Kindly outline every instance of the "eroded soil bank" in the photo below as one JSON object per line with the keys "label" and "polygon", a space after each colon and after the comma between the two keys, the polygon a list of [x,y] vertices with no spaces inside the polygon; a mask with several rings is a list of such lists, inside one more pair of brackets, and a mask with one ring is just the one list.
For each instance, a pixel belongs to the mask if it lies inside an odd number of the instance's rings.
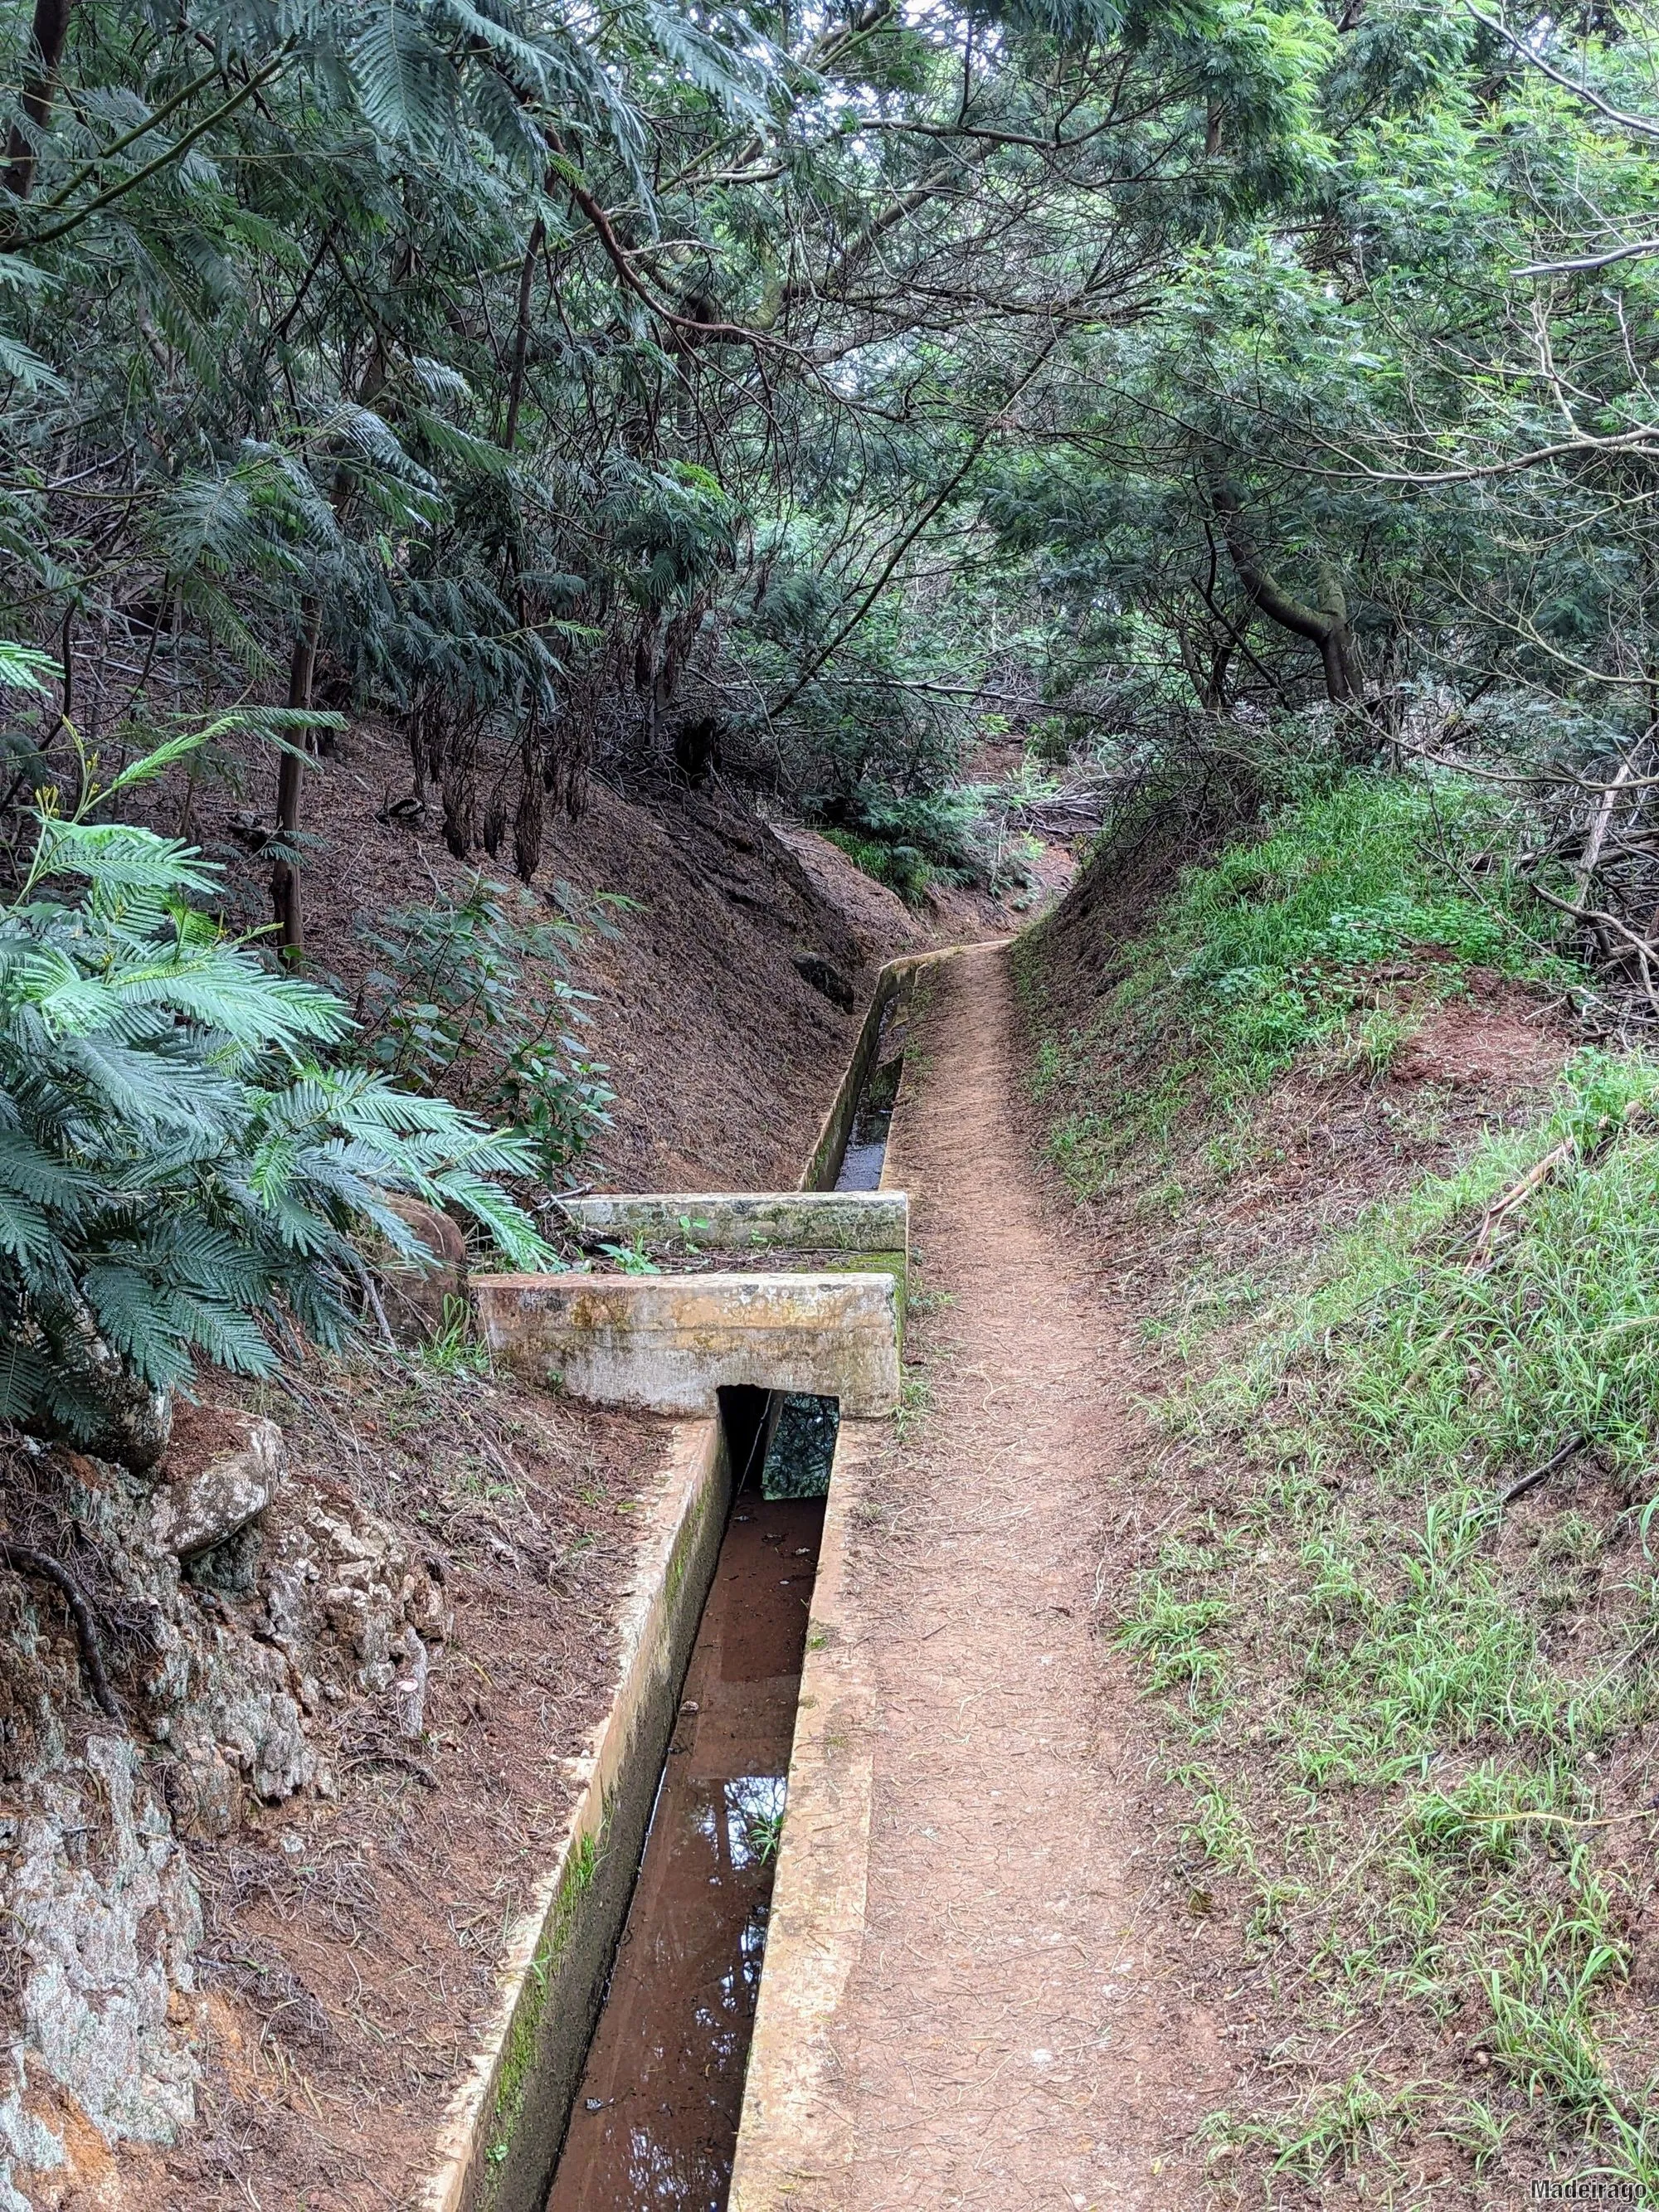
{"label": "eroded soil bank", "polygon": [[[82,1460],[74,1529],[34,1530],[95,1595],[125,1728],[87,1706],[73,1644],[40,1586],[24,1583],[13,1630],[33,1623],[33,1713],[58,1716],[63,1735],[9,1728],[4,1893],[11,1920],[23,2083],[9,2127],[14,2187],[33,2208],[384,2207],[412,2202],[453,2086],[493,2007],[498,1947],[561,1837],[570,1797],[563,1771],[609,1700],[617,1607],[631,1571],[638,1508],[665,1458],[661,1424],[565,1406],[477,1374],[442,1375],[415,1360],[343,1368],[319,1362],[259,1402],[282,1417],[283,1458],[275,1495],[239,1540],[162,1570],[147,1531],[155,1499],[173,1494],[168,1460],[147,1480]],[[205,1462],[248,1418],[227,1407],[181,1422],[180,1466]]]}
{"label": "eroded soil bank", "polygon": [[[1507,976],[1413,936],[1346,975],[1346,1012],[1253,1081],[1227,1056],[1219,992],[1188,989],[1139,886],[1101,870],[1018,954],[1040,1122],[1067,1242],[1140,1331],[1142,1387],[1159,1421],[1129,1433],[1097,1584],[1103,1630],[1133,1666],[1141,1771],[1169,1777],[1155,1850],[1184,1890],[1194,1954],[1211,1960],[1235,2077],[1207,2089],[1199,2156],[1215,2205],[1498,2207],[1545,2196],[1659,2203],[1652,2123],[1659,1957],[1653,1878],[1656,1765],[1650,1547],[1652,1230],[1652,1067],[1641,1054],[1589,1050],[1559,976]],[[1262,892],[1267,931],[1323,860]]]}

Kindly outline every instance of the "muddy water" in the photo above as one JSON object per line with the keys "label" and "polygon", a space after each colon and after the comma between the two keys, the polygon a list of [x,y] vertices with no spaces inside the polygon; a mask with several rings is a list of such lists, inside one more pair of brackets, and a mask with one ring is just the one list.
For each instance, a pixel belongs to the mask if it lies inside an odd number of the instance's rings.
{"label": "muddy water", "polygon": [[635,1891],[547,2212],[716,2212],[726,2204],[763,1958],[808,1615],[823,1511],[822,1499],[766,1499],[750,1488],[738,1493],[699,1632]]}

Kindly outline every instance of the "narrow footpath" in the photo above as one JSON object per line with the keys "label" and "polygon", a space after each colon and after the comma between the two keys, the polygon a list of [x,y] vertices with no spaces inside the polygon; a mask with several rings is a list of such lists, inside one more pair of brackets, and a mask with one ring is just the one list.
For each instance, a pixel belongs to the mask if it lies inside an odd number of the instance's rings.
{"label": "narrow footpath", "polygon": [[1205,1957],[1206,1940],[1156,1819],[1133,1685],[1101,1632],[1096,1571],[1129,1518],[1163,1514],[1120,1486],[1135,1377],[1100,1293],[1043,1222],[1038,1179],[1028,1153],[1008,959],[993,949],[943,962],[926,981],[884,1182],[909,1191],[927,1309],[916,1325],[927,1393],[882,1462],[849,1541],[851,1607],[874,1681],[873,1801],[863,1942],[824,2039],[842,2145],[811,2195],[838,2212],[888,2212],[890,2207],[1174,2209],[1200,2201],[1195,2123],[1239,2094]]}

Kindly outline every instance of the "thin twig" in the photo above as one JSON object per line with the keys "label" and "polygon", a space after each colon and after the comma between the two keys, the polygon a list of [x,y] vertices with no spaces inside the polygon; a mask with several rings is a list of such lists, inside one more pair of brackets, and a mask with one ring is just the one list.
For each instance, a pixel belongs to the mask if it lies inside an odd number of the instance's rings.
{"label": "thin twig", "polygon": [[1577,1142],[1571,1135],[1547,1152],[1524,1175],[1487,1208],[1467,1265],[1471,1272],[1482,1266],[1490,1256],[1492,1234],[1504,1216],[1547,1179],[1555,1168],[1572,1158]]}
{"label": "thin twig", "polygon": [[1550,1459],[1530,1470],[1509,1486],[1498,1501],[1499,1511],[1507,1508],[1521,1497],[1540,1484],[1583,1447],[1586,1441],[1582,1436],[1574,1436],[1560,1447]]}

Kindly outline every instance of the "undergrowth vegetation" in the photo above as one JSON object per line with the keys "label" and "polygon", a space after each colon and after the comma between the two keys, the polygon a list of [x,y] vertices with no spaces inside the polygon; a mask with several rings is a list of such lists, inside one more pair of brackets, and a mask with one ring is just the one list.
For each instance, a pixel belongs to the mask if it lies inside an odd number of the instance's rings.
{"label": "undergrowth vegetation", "polygon": [[[1161,1334],[1170,1363],[1157,1476],[1159,1497],[1182,1500],[1118,1590],[1115,1634],[1141,1668],[1185,1820],[1179,1846],[1197,1915],[1227,1899],[1243,1957],[1235,1990],[1278,2087],[1261,2109],[1212,2112],[1202,2133],[1218,2179],[1245,2202],[1485,2203],[1545,2176],[1600,2177],[1634,2202],[1659,2203],[1659,2045],[1650,2013],[1659,1965],[1650,1917],[1659,1713],[1659,1064],[1644,1054],[1579,1049],[1528,1119],[1491,1114],[1485,1132],[1319,1247],[1278,1254],[1272,1292],[1216,1278]],[[1267,1107],[1272,1079],[1301,1060],[1301,1082],[1375,1089],[1389,1055],[1366,1057],[1366,1029],[1388,1010],[1396,1040],[1424,1011],[1492,971],[1535,981],[1540,1009],[1572,972],[1516,899],[1497,844],[1478,879],[1447,868],[1436,831],[1469,795],[1380,781],[1351,781],[1284,810],[1260,838],[1187,875],[1147,936],[1118,950],[1121,971],[1092,1023],[1042,1045],[1056,1157],[1085,1195],[1123,1185],[1127,1146],[1152,1140],[1176,1159]],[[1041,1027],[1042,939],[1024,957]]]}
{"label": "undergrowth vegetation", "polygon": [[921,905],[933,884],[981,883],[993,891],[1028,885],[1035,844],[1015,826],[1021,802],[1052,787],[1027,775],[1003,785],[970,784],[895,799],[866,794],[849,811],[849,821],[823,824],[823,833],[866,873],[884,884],[913,907]]}
{"label": "undergrowth vegetation", "polygon": [[528,1176],[537,1163],[527,1136],[487,1126],[442,1098],[415,1096],[348,1054],[354,1024],[345,1005],[314,983],[266,968],[253,945],[228,938],[200,905],[217,891],[219,872],[191,847],[142,827],[93,819],[100,808],[204,738],[177,739],[100,788],[84,760],[78,798],[66,808],[55,788],[38,793],[35,844],[15,897],[0,908],[0,1420],[46,1422],[94,1437],[110,1414],[112,1353],[130,1376],[155,1389],[189,1384],[202,1360],[245,1375],[270,1373],[297,1330],[325,1345],[342,1341],[375,1294],[355,1238],[368,1229],[406,1263],[427,1256],[390,1194],[455,1209],[482,1239],[526,1266],[546,1261],[548,1249],[497,1178]]}
{"label": "undergrowth vegetation", "polygon": [[[1079,1197],[1098,1195],[1127,1153],[1164,1134],[1184,1108],[1226,1115],[1313,1047],[1335,1042],[1370,1066],[1382,1067],[1429,1005],[1467,992],[1476,970],[1572,988],[1578,970],[1557,946],[1556,918],[1539,906],[1518,876],[1515,848],[1519,820],[1491,812],[1491,801],[1471,782],[1358,772],[1311,781],[1275,811],[1261,834],[1186,872],[1146,933],[1120,946],[1110,984],[1085,1028],[1041,1042],[1038,1094],[1056,1107],[1050,1152]],[[1041,968],[1040,935],[1024,954],[1028,979]]]}
{"label": "undergrowth vegetation", "polygon": [[[507,1121],[531,1151],[536,1174],[556,1181],[611,1121],[608,1073],[582,1036],[592,995],[568,981],[570,961],[592,931],[616,937],[606,913],[630,904],[614,894],[581,905],[563,884],[564,903],[552,910],[529,894],[479,874],[459,899],[397,908],[358,933],[380,963],[367,976],[356,1008],[362,1031],[354,1042],[355,1056],[382,1069],[393,1079]],[[525,973],[528,963],[538,963],[533,986]]]}
{"label": "undergrowth vegetation", "polygon": [[[1335,1253],[1326,1277],[1193,1372],[1167,1407],[1171,1464],[1186,1466],[1197,1510],[1142,1573],[1126,1607],[1121,1640],[1146,1660],[1182,1748],[1175,1762],[1194,1794],[1189,1847],[1237,1879],[1250,1949],[1264,1980],[1298,1985],[1298,2054],[1316,2087],[1275,2118],[1213,2121],[1218,2150],[1269,2149],[1276,2169],[1316,2179],[1359,2159],[1401,2179],[1442,2136],[1484,2169],[1515,2131],[1512,2156],[1591,2165],[1650,2190],[1659,2180],[1659,2147],[1650,2116],[1659,2055],[1637,1998],[1658,1965],[1641,1938],[1654,1838],[1652,1730],[1658,1715],[1659,1559],[1651,1545],[1659,1376],[1652,1285],[1659,1271],[1659,1136],[1646,1126],[1659,1093],[1659,1066],[1588,1057],[1571,1071],[1558,1109],[1534,1130],[1490,1139],[1466,1165],[1369,1218]],[[1352,2033],[1374,2046],[1365,2071],[1328,2080],[1317,2043]]]}

